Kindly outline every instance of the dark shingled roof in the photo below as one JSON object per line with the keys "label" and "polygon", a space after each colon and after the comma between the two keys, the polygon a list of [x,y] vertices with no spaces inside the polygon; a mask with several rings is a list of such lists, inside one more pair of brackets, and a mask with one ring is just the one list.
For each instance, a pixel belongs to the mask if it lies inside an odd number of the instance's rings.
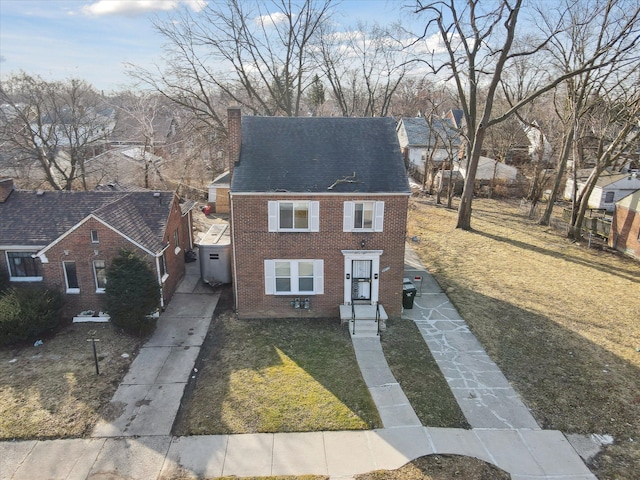
{"label": "dark shingled roof", "polygon": [[389,118],[254,117],[244,116],[242,120],[242,140],[240,160],[234,167],[231,192],[280,192],[357,193],[409,193],[408,181],[395,130],[395,121]]}
{"label": "dark shingled roof", "polygon": [[102,191],[71,192],[63,191],[47,191],[42,194],[31,191],[14,190],[4,202],[0,203],[0,245],[46,246],[91,214],[95,216],[152,252],[159,253],[162,249],[162,243],[174,196],[173,192],[140,191],[136,192]]}

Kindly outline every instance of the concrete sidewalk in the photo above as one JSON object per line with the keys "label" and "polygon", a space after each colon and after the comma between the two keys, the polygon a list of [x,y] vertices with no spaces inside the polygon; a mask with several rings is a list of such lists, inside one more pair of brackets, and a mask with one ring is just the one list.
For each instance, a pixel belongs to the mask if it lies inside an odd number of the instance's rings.
{"label": "concrete sidewalk", "polygon": [[181,475],[185,478],[208,478],[220,476],[258,476],[314,474],[345,478],[379,469],[395,469],[420,456],[431,454],[458,454],[476,457],[496,465],[511,473],[513,480],[551,479],[558,480],[595,479],[560,432],[536,430],[464,430],[414,426],[389,428],[371,431],[290,433],[179,437],[155,436],[44,441],[0,442],[0,480],[80,480],[117,479],[138,480],[169,479]]}

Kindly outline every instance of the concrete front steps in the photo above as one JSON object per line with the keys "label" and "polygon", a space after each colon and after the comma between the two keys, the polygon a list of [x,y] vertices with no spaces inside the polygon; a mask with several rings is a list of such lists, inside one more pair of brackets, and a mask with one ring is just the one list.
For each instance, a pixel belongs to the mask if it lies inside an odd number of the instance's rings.
{"label": "concrete front steps", "polygon": [[[340,317],[342,323],[348,323],[351,336],[359,338],[374,337],[378,337],[378,323],[376,320],[376,305],[358,305],[349,305],[340,305]],[[385,310],[382,305],[378,305],[379,312],[380,330],[384,329],[384,323],[388,318]],[[355,312],[355,329],[353,315]]]}

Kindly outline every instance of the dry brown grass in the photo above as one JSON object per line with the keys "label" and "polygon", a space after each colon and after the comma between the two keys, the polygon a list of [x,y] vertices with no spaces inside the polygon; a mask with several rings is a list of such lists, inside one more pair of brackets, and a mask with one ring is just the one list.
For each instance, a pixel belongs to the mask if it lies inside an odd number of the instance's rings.
{"label": "dry brown grass", "polygon": [[[45,338],[42,346],[3,347],[0,351],[0,439],[35,439],[80,437],[89,433],[98,419],[100,408],[109,401],[128,368],[140,341],[118,332],[109,324],[74,324],[64,328],[51,338]],[[87,341],[90,330],[96,330],[96,337],[101,340],[96,344],[101,375],[96,375],[91,343]],[[131,355],[128,359],[120,357],[124,353]]]}
{"label": "dry brown grass", "polygon": [[616,442],[594,461],[590,468],[602,478],[634,478],[640,470],[640,316],[640,263],[607,251],[591,249],[566,239],[562,233],[535,224],[520,214],[515,202],[475,199],[471,232],[455,229],[456,212],[435,206],[430,200],[413,200],[410,207],[408,235],[420,238],[414,247],[431,273],[435,276],[488,352],[519,391],[543,428],[558,429],[567,433],[596,433],[613,435]]}

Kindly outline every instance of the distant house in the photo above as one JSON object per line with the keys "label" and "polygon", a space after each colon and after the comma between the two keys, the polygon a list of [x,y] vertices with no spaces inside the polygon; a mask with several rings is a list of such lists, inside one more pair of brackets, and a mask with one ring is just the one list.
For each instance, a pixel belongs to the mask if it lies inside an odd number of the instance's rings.
{"label": "distant house", "polygon": [[638,190],[616,202],[609,241],[610,246],[630,256],[640,260],[640,190]]}
{"label": "distant house", "polygon": [[[636,191],[640,188],[640,178],[636,175],[604,172],[599,178],[589,198],[588,204],[589,208],[598,209],[604,209],[608,212],[613,212],[616,202]],[[568,178],[566,182],[564,197],[567,201],[573,197],[574,185],[573,178]],[[579,178],[577,182],[577,195],[579,195],[585,187],[588,176],[587,177]]]}
{"label": "distant house", "polygon": [[230,179],[230,173],[228,169],[215,178],[208,186],[208,203],[213,206],[213,211],[217,213],[229,213],[229,201]]}
{"label": "distant house", "polygon": [[409,168],[417,170],[420,174],[424,176],[425,161],[430,157],[436,169],[443,161],[450,160],[452,156],[457,154],[460,143],[458,132],[452,126],[449,121],[433,117],[428,121],[423,117],[408,118],[404,117],[398,122],[396,130],[401,150]]}
{"label": "distant house", "polygon": [[[500,162],[490,158],[481,156],[478,165],[476,173],[476,181],[482,183],[488,183],[494,180],[499,180],[508,183],[513,183],[517,182],[518,172],[517,168]],[[458,160],[454,165],[454,170],[459,172],[462,177],[466,179],[467,175],[467,163],[466,159]]]}
{"label": "distant house", "polygon": [[410,191],[393,118],[241,117],[239,108],[230,108],[229,113],[231,192],[231,214],[235,302],[239,317],[332,317],[341,312],[341,318],[350,319],[354,311],[358,322],[377,310],[382,317],[401,313],[406,220]]}
{"label": "distant house", "polygon": [[104,309],[105,274],[110,262],[123,249],[128,249],[147,259],[157,277],[163,306],[171,298],[185,270],[184,253],[193,246],[191,212],[194,202],[181,203],[175,193],[139,189],[122,191],[115,185],[102,187],[98,190],[77,192],[61,191],[37,191],[15,190],[11,179],[1,179],[0,187],[0,271],[8,275],[11,283],[35,283],[61,290],[66,296],[65,316],[71,317],[83,311],[100,311]]}

